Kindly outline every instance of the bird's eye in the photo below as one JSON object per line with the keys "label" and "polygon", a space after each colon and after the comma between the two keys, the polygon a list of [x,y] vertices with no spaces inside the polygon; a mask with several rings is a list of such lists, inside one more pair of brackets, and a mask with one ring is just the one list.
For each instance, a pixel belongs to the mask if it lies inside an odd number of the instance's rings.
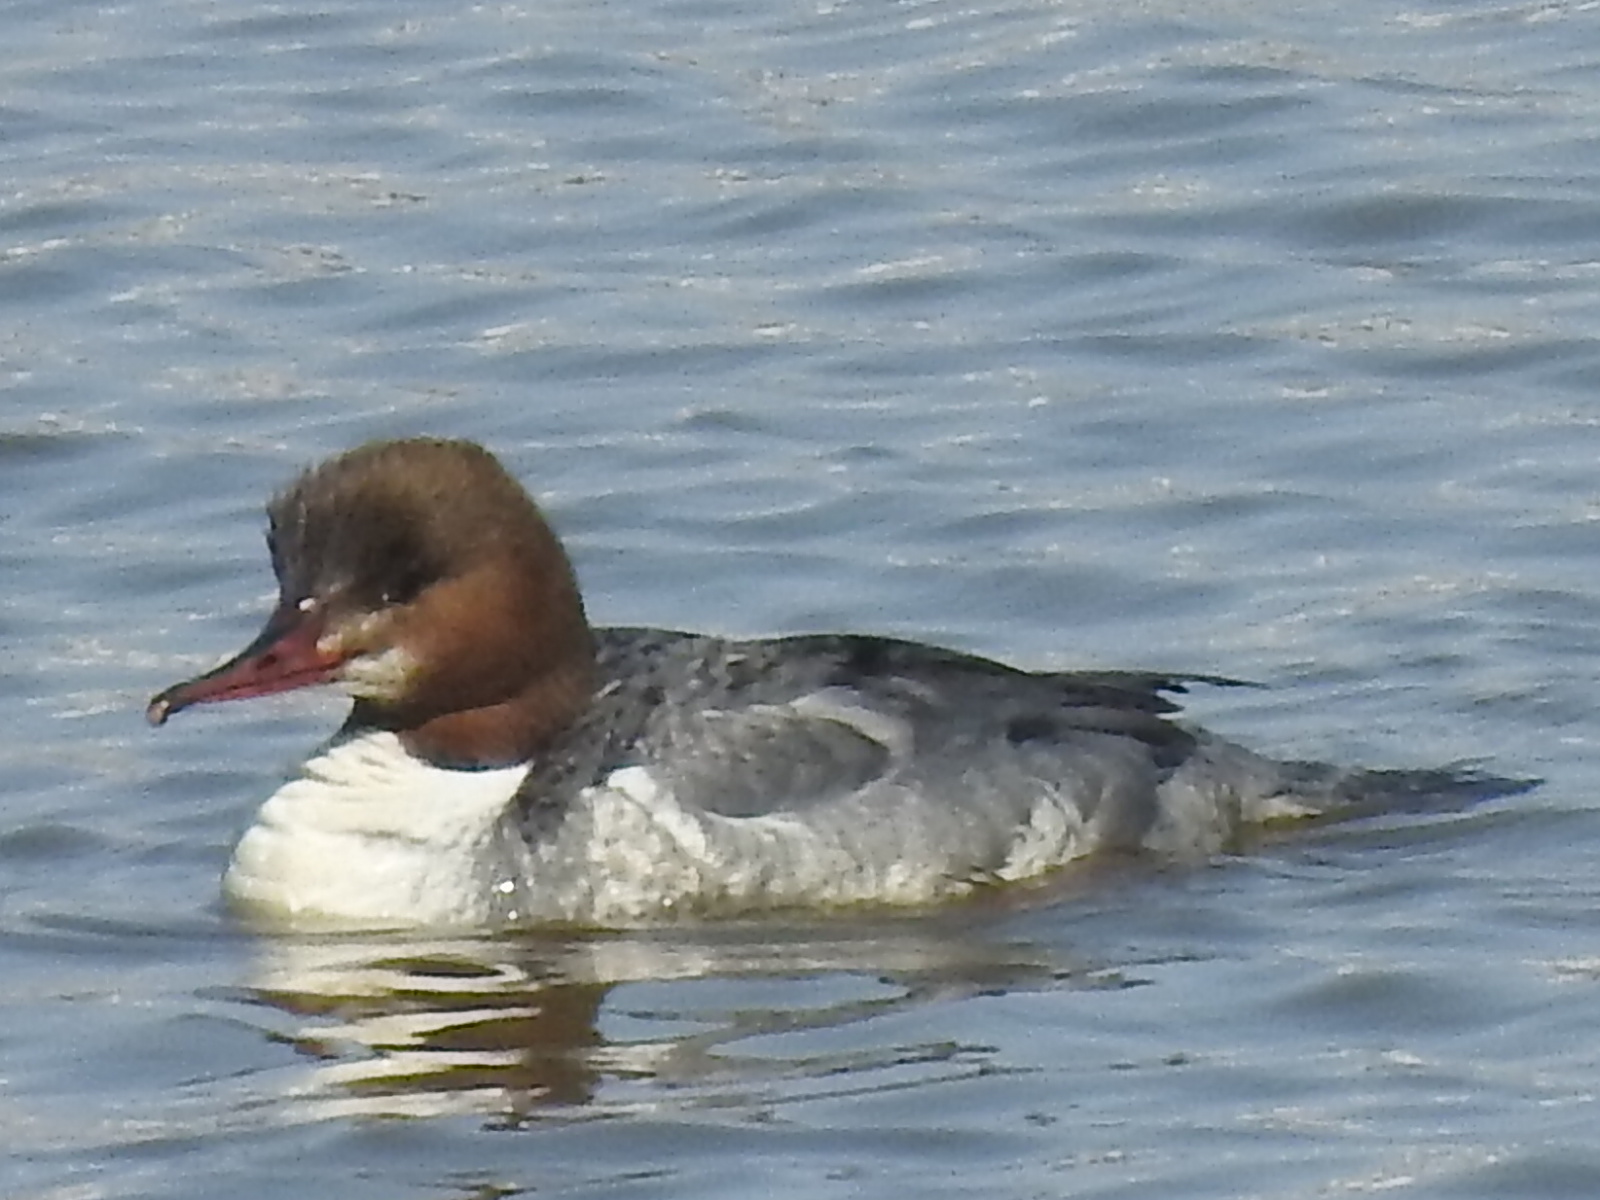
{"label": "bird's eye", "polygon": [[409,604],[431,583],[431,574],[419,568],[410,570],[389,581],[380,593],[381,602],[386,606]]}

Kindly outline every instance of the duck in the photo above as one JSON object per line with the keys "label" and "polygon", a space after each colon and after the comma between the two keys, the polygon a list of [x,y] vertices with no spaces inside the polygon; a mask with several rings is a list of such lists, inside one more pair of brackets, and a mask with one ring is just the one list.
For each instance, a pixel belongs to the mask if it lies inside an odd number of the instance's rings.
{"label": "duck", "polygon": [[279,597],[258,636],[222,665],[159,692],[146,709],[154,726],[191,707],[334,683],[352,698],[345,723],[256,813],[224,872],[224,899],[247,919],[287,929],[491,929],[551,925],[611,928],[776,911],[919,907],[1045,878],[1082,859],[1120,853],[1195,860],[1228,851],[1251,827],[1313,818],[1404,795],[1463,789],[1494,795],[1508,782],[1447,771],[1368,771],[1269,758],[1180,719],[1177,697],[1195,685],[1243,686],[1228,677],[1136,671],[1032,671],[938,646],[876,635],[812,633],[752,640],[665,629],[591,626],[571,560],[534,499],[490,451],[472,441],[417,437],[366,443],[305,470],[269,502],[267,543]]}

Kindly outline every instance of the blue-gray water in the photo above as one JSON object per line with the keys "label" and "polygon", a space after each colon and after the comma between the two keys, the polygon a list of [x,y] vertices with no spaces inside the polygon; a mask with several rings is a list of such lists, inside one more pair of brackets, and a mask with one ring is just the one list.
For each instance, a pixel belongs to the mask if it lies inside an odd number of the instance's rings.
{"label": "blue-gray water", "polygon": [[[1327,1197],[1591,1197],[1600,1192],[1600,809],[1594,699],[1600,649],[1600,12],[1553,2],[1266,4],[676,0],[470,5],[425,1],[62,3],[0,8],[0,721],[0,1194],[43,1200],[137,1197]],[[298,467],[369,437],[422,431],[482,438],[540,493],[575,554],[595,618],[754,633],[847,628],[908,634],[1039,666],[1141,666],[1245,675],[1271,689],[1196,696],[1196,715],[1263,750],[1395,767],[1475,759],[1546,785],[1470,812],[1305,832],[1193,871],[1117,865],[949,913],[604,936],[370,945],[252,938],[218,911],[217,874],[254,805],[339,719],[335,697],[293,696],[142,725],[147,695],[242,643],[271,599],[259,507]]]}

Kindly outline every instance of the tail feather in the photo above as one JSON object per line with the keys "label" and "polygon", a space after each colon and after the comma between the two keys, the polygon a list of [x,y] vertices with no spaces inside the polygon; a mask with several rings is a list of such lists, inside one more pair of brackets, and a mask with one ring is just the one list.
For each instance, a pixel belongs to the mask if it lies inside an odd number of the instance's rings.
{"label": "tail feather", "polygon": [[1438,768],[1412,769],[1340,769],[1314,762],[1285,763],[1291,782],[1285,791],[1311,808],[1310,818],[1319,821],[1347,821],[1382,815],[1419,815],[1460,812],[1490,800],[1521,794],[1538,787],[1543,780],[1494,775],[1470,763],[1457,763]]}

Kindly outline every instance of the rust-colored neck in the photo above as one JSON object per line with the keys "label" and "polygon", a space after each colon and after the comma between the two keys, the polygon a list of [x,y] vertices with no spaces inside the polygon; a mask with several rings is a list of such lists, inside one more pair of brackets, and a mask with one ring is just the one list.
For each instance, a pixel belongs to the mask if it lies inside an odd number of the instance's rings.
{"label": "rust-colored neck", "polygon": [[593,668],[575,664],[534,679],[525,690],[506,700],[469,709],[448,712],[408,723],[403,715],[387,712],[359,700],[352,709],[346,728],[386,728],[396,733],[409,753],[441,766],[482,768],[515,765],[538,757],[580,717],[594,691]]}
{"label": "rust-colored neck", "polygon": [[430,588],[419,602],[396,614],[387,636],[416,665],[403,697],[386,702],[360,700],[352,711],[351,725],[392,729],[412,752],[436,763],[459,766],[495,766],[527,761],[542,752],[583,714],[596,687],[593,643],[572,569],[554,538],[540,520],[459,575]]}

